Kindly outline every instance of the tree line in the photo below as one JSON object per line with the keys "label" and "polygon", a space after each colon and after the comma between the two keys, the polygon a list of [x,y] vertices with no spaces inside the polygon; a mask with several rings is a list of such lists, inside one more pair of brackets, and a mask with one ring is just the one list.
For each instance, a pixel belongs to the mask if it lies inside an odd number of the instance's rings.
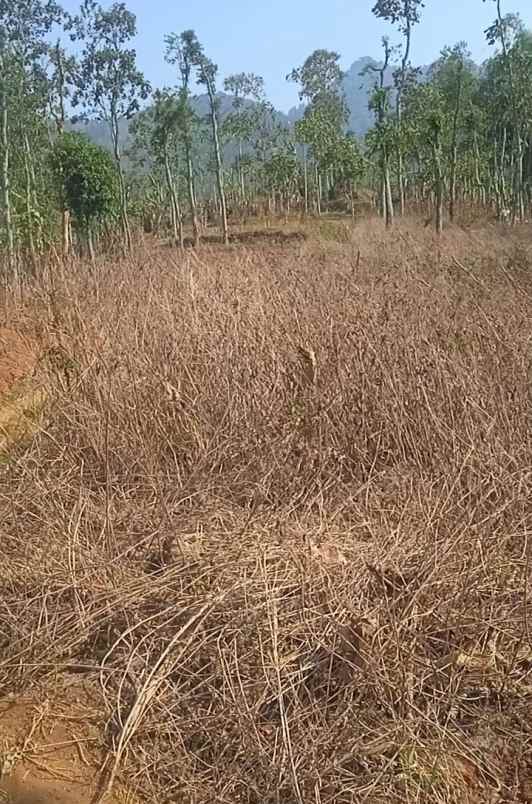
{"label": "tree line", "polygon": [[[92,257],[113,242],[128,252],[138,227],[169,234],[181,249],[188,238],[197,246],[207,225],[215,223],[228,243],[231,216],[239,220],[263,211],[320,215],[332,209],[354,215],[361,196],[377,208],[388,226],[409,208],[428,209],[437,231],[455,218],[460,205],[472,203],[493,211],[499,218],[516,223],[528,218],[532,204],[532,36],[516,14],[505,13],[501,0],[477,0],[494,6],[494,22],[484,33],[495,52],[479,69],[473,62],[464,41],[446,48],[426,72],[413,67],[411,55],[425,3],[421,0],[377,0],[371,11],[389,25],[394,38],[382,38],[382,62],[368,67],[374,85],[368,101],[375,123],[363,140],[348,131],[339,54],[319,48],[286,77],[297,85],[305,113],[292,127],[280,118],[266,97],[263,78],[252,73],[239,73],[222,78],[193,30],[167,35],[164,54],[176,77],[173,85],[153,90],[139,69],[133,42],[137,32],[136,17],[122,1],[105,8],[94,0],[83,0],[78,14],[67,14],[55,0],[0,0],[0,243],[7,272],[15,273],[52,250],[68,255],[73,247]],[[112,148],[102,149],[72,127],[74,121],[100,120],[108,127]]]}

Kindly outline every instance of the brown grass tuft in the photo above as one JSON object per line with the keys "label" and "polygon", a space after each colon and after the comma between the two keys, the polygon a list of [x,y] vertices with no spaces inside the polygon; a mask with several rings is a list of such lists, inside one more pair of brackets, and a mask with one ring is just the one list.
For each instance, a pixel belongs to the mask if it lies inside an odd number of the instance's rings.
{"label": "brown grass tuft", "polygon": [[45,371],[51,408],[48,422],[31,444],[13,451],[0,476],[0,513],[3,562],[0,595],[0,685],[4,693],[43,690],[80,674],[94,691],[116,767],[150,801],[247,804],[524,801],[532,776],[532,642],[529,593],[532,516],[532,240],[488,226],[447,232],[440,241],[408,222],[387,234],[376,223],[360,224],[349,237],[262,247],[204,248],[181,258],[166,250],[139,253],[129,261],[88,268],[78,263],[28,289],[24,312],[50,348]]}

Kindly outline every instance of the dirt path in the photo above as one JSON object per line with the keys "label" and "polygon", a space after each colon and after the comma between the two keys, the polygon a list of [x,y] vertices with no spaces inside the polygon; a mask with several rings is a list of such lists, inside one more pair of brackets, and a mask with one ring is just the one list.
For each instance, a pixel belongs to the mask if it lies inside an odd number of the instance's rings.
{"label": "dirt path", "polygon": [[[97,797],[103,753],[101,743],[101,725],[92,704],[90,691],[82,683],[57,692],[57,697],[43,700],[0,700],[0,804],[91,804]],[[106,804],[140,804],[134,796],[118,789],[106,799]]]}
{"label": "dirt path", "polygon": [[34,431],[36,419],[44,404],[46,397],[44,390],[33,382],[39,358],[39,349],[36,343],[12,330],[0,327],[0,452],[11,443]]}
{"label": "dirt path", "polygon": [[[99,743],[99,730],[90,718],[90,713],[81,691],[77,690],[75,694],[51,705],[49,701],[0,700],[0,804],[90,804],[96,794],[101,758],[96,748]],[[35,431],[40,412],[47,397],[35,378],[40,351],[35,343],[12,330],[0,327],[0,457],[13,442]],[[109,804],[133,804],[131,797],[119,796],[108,799]]]}

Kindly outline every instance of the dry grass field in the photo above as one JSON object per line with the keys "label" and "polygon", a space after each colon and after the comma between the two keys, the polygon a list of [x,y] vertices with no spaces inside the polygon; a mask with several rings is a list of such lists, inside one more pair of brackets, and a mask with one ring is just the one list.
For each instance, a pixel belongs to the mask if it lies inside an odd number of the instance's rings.
{"label": "dry grass field", "polygon": [[[53,774],[53,749],[77,748],[60,765],[67,792],[6,800],[40,802],[128,801],[191,804],[378,804],[386,802],[532,802],[532,232],[487,225],[451,229],[438,241],[428,229],[406,222],[387,234],[377,220],[347,229],[331,223],[304,240],[205,247],[182,256],[166,247],[140,248],[130,260],[51,267],[44,277],[2,300],[3,326],[39,343],[40,357],[32,379],[48,399],[38,429],[3,451],[0,466],[0,750],[5,770]],[[69,794],[75,773],[90,766],[102,769],[98,789]],[[126,782],[130,792],[119,798],[107,794]],[[62,735],[49,740],[60,719]]]}

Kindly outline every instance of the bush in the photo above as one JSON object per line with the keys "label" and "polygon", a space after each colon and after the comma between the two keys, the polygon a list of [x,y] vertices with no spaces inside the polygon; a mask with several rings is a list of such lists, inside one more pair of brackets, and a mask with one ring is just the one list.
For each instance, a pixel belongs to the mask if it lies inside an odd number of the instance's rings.
{"label": "bush", "polygon": [[83,135],[72,131],[62,135],[54,145],[52,152],[52,164],[61,192],[62,201],[66,209],[70,210],[78,227],[86,234],[97,224],[107,221],[115,215],[118,209],[119,190],[118,175],[112,156],[106,151],[93,143]]}

